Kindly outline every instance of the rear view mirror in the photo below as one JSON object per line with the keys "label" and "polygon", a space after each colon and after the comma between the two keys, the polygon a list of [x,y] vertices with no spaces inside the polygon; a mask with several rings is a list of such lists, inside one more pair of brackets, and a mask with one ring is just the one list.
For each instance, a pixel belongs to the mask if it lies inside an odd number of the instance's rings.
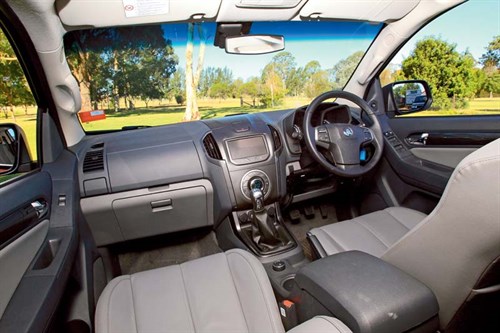
{"label": "rear view mirror", "polygon": [[233,36],[225,38],[225,49],[227,53],[232,54],[254,55],[259,54],[263,54],[275,52],[280,51],[284,49],[284,37],[279,35],[247,35],[243,36]]}
{"label": "rear view mirror", "polygon": [[19,172],[26,172],[31,170],[31,160],[24,133],[20,127],[14,124],[0,124],[0,174],[9,174]]}
{"label": "rear view mirror", "polygon": [[432,95],[427,82],[418,80],[412,80],[410,81],[402,81],[393,83],[388,85],[383,88],[384,93],[384,97],[387,103],[387,111],[390,113],[400,115],[422,111],[430,108],[432,101]]}

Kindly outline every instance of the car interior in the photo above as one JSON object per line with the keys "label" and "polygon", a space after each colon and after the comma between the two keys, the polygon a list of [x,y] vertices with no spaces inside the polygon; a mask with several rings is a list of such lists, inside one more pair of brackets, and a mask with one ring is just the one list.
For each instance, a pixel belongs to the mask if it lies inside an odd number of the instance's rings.
{"label": "car interior", "polygon": [[[378,76],[410,38],[430,22],[462,5],[463,0],[375,0],[371,1],[317,0],[7,0],[0,4],[2,28],[18,57],[37,103],[37,158],[29,153],[27,134],[16,124],[0,124],[0,174],[23,174],[0,184],[0,332],[485,332],[500,330],[500,116],[410,117],[404,115],[431,108],[434,97],[427,81],[415,80],[383,85]],[[224,49],[228,53],[262,54],[286,49],[288,35],[278,29],[251,34],[260,22],[299,24],[356,22],[369,25],[374,36],[343,88],[318,93],[307,105],[275,111],[243,113],[159,126],[135,126],[119,129],[85,131],[78,115],[82,108],[81,86],[67,62],[68,39],[81,31],[120,27],[201,23],[212,29],[206,47]],[[401,103],[395,92],[398,84],[419,87],[411,102]]]}

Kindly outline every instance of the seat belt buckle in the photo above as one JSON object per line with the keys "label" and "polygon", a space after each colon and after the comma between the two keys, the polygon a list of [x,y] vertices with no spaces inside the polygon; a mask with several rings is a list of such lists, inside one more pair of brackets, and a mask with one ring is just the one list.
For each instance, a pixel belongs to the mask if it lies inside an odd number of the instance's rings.
{"label": "seat belt buckle", "polygon": [[284,300],[279,303],[279,305],[280,313],[283,324],[286,331],[290,330],[291,329],[296,326],[297,326],[298,322],[296,308],[296,304],[289,300]]}

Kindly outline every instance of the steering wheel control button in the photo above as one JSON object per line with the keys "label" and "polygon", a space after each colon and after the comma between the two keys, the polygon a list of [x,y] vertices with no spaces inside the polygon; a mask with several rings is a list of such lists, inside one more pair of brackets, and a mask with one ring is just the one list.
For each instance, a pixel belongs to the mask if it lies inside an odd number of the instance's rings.
{"label": "steering wheel control button", "polygon": [[272,267],[273,270],[277,272],[280,272],[285,270],[286,269],[286,265],[284,261],[281,260],[273,262]]}
{"label": "steering wheel control button", "polygon": [[367,153],[366,149],[362,148],[361,147],[360,152],[359,158],[361,162],[366,162],[367,160]]}
{"label": "steering wheel control button", "polygon": [[370,131],[366,129],[364,131],[364,137],[365,141],[372,141],[373,139],[373,137]]}
{"label": "steering wheel control button", "polygon": [[317,130],[317,136],[316,140],[321,142],[328,143],[330,142],[328,131],[325,127],[318,127]]}

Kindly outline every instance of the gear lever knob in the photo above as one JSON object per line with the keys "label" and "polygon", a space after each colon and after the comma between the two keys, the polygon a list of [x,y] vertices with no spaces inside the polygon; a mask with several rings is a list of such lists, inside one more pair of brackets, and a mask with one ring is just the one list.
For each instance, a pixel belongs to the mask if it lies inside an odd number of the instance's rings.
{"label": "gear lever knob", "polygon": [[258,177],[257,177],[250,180],[249,185],[251,192],[251,197],[253,205],[253,210],[257,212],[263,211],[264,207],[264,195],[262,189],[264,183],[262,179]]}

